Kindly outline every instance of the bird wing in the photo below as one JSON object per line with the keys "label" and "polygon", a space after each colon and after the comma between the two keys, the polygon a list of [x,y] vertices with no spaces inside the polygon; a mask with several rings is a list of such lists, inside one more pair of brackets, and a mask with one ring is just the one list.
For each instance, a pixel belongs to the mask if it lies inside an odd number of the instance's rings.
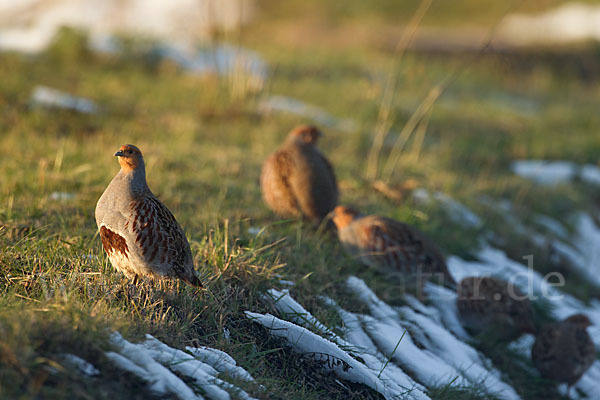
{"label": "bird wing", "polygon": [[558,341],[561,334],[560,325],[554,324],[552,325],[548,325],[540,332],[532,349],[532,358],[536,364],[542,365],[543,364],[547,364],[556,360],[556,347],[555,345]]}
{"label": "bird wing", "polygon": [[415,246],[403,232],[390,230],[384,218],[373,216],[367,216],[358,220],[359,226],[359,240],[363,252],[362,256],[372,263],[398,269],[407,273],[414,263]]}
{"label": "bird wing", "polygon": [[280,212],[292,214],[298,210],[297,200],[293,193],[290,181],[291,172],[294,167],[294,161],[288,152],[279,150],[275,153],[265,162],[261,176],[261,185],[264,199],[276,212]]}
{"label": "bird wing", "polygon": [[151,195],[132,201],[131,205],[134,217],[131,228],[135,237],[135,243],[140,246],[143,257],[149,264],[172,268],[175,275],[192,284],[197,284],[197,278],[194,271],[193,260],[189,244],[182,229],[171,212],[155,196]]}

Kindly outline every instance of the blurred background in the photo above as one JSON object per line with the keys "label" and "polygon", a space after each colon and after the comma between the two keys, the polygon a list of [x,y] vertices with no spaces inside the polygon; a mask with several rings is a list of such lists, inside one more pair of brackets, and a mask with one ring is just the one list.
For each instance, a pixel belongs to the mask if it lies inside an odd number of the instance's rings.
{"label": "blurred background", "polygon": [[[525,269],[523,258],[532,256],[536,272],[562,272],[572,308],[539,304],[540,324],[577,309],[594,315],[595,340],[600,337],[600,159],[600,1],[528,0],[336,0],[0,0],[0,311],[0,327],[12,327],[0,354],[5,366],[0,388],[10,388],[13,399],[29,386],[31,393],[60,397],[70,390],[89,390],[83,379],[51,375],[47,385],[41,358],[52,360],[75,343],[85,345],[83,354],[107,371],[115,368],[100,356],[107,347],[94,347],[105,333],[100,326],[142,337],[147,332],[181,349],[195,339],[229,352],[278,398],[306,398],[305,392],[334,393],[345,399],[350,391],[284,352],[244,318],[244,310],[275,312],[262,296],[265,288],[280,287],[280,278],[297,282],[292,294],[329,327],[339,326],[339,317],[317,298],[325,293],[353,312],[366,312],[344,289],[347,276],[358,275],[389,304],[404,305],[402,297],[385,298],[390,283],[382,274],[366,269],[312,229],[298,222],[280,221],[263,205],[258,185],[261,163],[299,123],[315,123],[325,134],[318,145],[332,163],[338,176],[342,203],[407,222],[425,231],[455,266],[474,260],[498,273],[508,264]],[[198,298],[184,291],[166,297],[149,290],[146,298],[129,299],[123,278],[112,269],[102,249],[93,216],[96,200],[119,169],[113,154],[124,143],[135,143],[144,152],[150,188],[174,213],[189,237],[196,263],[208,277],[216,298]],[[503,348],[483,350],[522,398],[555,399],[564,396],[532,371],[528,350]],[[118,385],[107,379],[97,391],[139,394],[136,387],[122,379]],[[435,399],[465,398],[463,392],[447,395],[453,381],[427,393]],[[592,399],[598,385],[592,376],[578,388]],[[489,399],[488,393],[468,389],[472,399]],[[102,295],[87,294],[90,286]]]}

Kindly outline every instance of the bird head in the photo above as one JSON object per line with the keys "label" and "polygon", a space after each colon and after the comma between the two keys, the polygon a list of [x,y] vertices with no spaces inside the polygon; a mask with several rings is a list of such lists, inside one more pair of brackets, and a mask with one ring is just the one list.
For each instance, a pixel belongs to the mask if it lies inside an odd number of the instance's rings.
{"label": "bird head", "polygon": [[119,150],[113,155],[118,157],[119,164],[124,171],[132,171],[145,164],[143,162],[143,157],[141,151],[136,146],[129,144],[121,146]]}
{"label": "bird head", "polygon": [[290,136],[295,140],[299,140],[301,143],[316,146],[319,137],[323,136],[322,132],[316,127],[311,125],[302,125],[297,127],[291,131]]}
{"label": "bird head", "polygon": [[586,328],[592,325],[591,321],[590,320],[586,315],[582,314],[576,314],[567,318],[565,321],[566,322],[571,324],[585,329]]}
{"label": "bird head", "polygon": [[338,230],[340,230],[349,225],[360,213],[356,210],[348,207],[342,206],[338,206],[332,211],[333,216],[332,218]]}

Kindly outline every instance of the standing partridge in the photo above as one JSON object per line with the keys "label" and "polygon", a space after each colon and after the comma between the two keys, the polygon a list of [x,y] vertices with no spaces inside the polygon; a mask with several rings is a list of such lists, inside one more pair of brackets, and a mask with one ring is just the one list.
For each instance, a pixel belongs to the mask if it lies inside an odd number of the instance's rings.
{"label": "standing partridge", "polygon": [[466,277],[458,284],[457,307],[460,318],[465,326],[476,333],[485,333],[486,337],[502,341],[510,341],[516,339],[524,333],[535,333],[535,326],[533,322],[533,310],[530,302],[522,292],[504,280],[491,277]]}
{"label": "standing partridge", "polygon": [[336,205],[338,200],[338,191],[336,179],[331,165],[316,146],[318,139],[322,134],[316,127],[303,125],[296,128],[290,133],[285,141],[263,164],[260,180],[261,189],[264,201],[277,214],[283,217],[296,217],[303,216],[318,223],[330,213]]}
{"label": "standing partridge", "polygon": [[532,351],[532,360],[542,376],[559,382],[567,383],[569,390],[591,366],[596,359],[596,350],[593,342],[586,329],[591,323],[588,317],[582,314],[575,314],[562,321],[544,326],[537,336]]}
{"label": "standing partridge", "polygon": [[455,287],[455,282],[449,272],[443,257],[435,246],[417,229],[407,224],[388,218],[371,215],[363,216],[357,211],[344,206],[337,206],[334,211],[333,220],[337,228],[340,241],[350,254],[356,256],[367,266],[400,272],[403,276],[411,281],[416,281],[420,287],[423,283],[423,278],[434,276],[441,279],[444,284]]}
{"label": "standing partridge", "polygon": [[149,188],[146,181],[144,159],[139,149],[132,145],[124,145],[115,153],[121,168],[99,199],[95,211],[95,216],[102,243],[112,265],[117,269],[136,282],[138,277],[143,276],[160,279],[168,277],[177,277],[194,286],[202,286],[194,268],[192,255],[189,244],[182,229],[171,212],[156,198]]}

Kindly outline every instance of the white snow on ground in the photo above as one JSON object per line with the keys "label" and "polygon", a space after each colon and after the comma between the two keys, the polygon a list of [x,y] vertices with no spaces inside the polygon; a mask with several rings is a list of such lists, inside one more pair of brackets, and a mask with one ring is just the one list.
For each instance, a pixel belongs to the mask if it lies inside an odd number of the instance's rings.
{"label": "white snow on ground", "polygon": [[231,399],[230,393],[222,388],[226,388],[236,393],[236,395],[243,399],[252,399],[247,393],[231,384],[216,378],[218,371],[211,365],[199,361],[189,354],[177,349],[173,349],[149,335],[146,335],[147,340],[141,344],[150,352],[154,359],[168,366],[181,374],[193,379],[207,397],[213,399]]}
{"label": "white snow on ground", "polygon": [[[116,348],[118,352],[107,352],[106,357],[114,362],[116,366],[132,373],[148,383],[151,390],[159,395],[172,395],[181,399],[201,399],[205,396],[210,399],[219,400],[230,400],[232,394],[242,399],[253,400],[246,392],[235,386],[218,378],[218,372],[224,372],[231,376],[247,381],[253,381],[252,377],[244,370],[236,365],[235,361],[225,353],[218,350],[206,348],[188,348],[196,357],[185,352],[168,346],[150,335],[146,335],[146,341],[135,344],[125,340],[119,333],[115,332],[111,336],[111,342]],[[197,393],[173,372],[187,377],[193,381],[202,395]]]}
{"label": "white snow on ground", "polygon": [[527,45],[576,42],[590,40],[600,40],[600,6],[596,5],[573,2],[561,5],[556,8],[543,12],[537,15],[513,14],[506,17],[500,25],[497,34],[501,40],[520,45]]}
{"label": "white snow on ground", "polygon": [[500,213],[505,218],[505,222],[516,232],[529,237],[537,246],[547,246],[570,261],[575,269],[595,285],[600,287],[600,228],[591,216],[585,213],[580,213],[575,216],[575,223],[576,231],[572,238],[569,238],[569,233],[561,223],[550,217],[543,215],[536,215],[534,219],[537,224],[558,237],[547,236],[530,227],[525,226],[516,216],[511,203],[507,200],[496,200],[483,197],[479,199],[481,203],[487,205],[490,209]]}
{"label": "white snow on ground", "polygon": [[554,219],[548,216],[542,215],[535,215],[535,222],[562,239],[567,239],[570,233],[566,229],[561,223]]}
{"label": "white snow on ground", "polygon": [[586,182],[591,184],[600,185],[600,167],[593,165],[588,164],[581,167],[580,176],[582,180]]}
{"label": "white snow on ground", "polygon": [[69,364],[77,368],[83,374],[91,377],[97,375],[101,372],[92,364],[78,356],[70,353],[64,353],[63,356],[64,361]]}
{"label": "white snow on ground", "polygon": [[269,289],[268,295],[274,303],[275,307],[279,313],[289,319],[293,322],[302,326],[309,327],[328,335],[335,335],[330,329],[325,326],[313,316],[289,295],[289,290],[285,289],[281,291],[274,289]]}
{"label": "white snow on ground", "polygon": [[307,329],[268,314],[262,314],[246,311],[247,317],[269,329],[271,335],[283,338],[288,342],[294,351],[316,360],[324,362],[325,366],[340,377],[349,381],[364,384],[385,396],[388,399],[400,398],[427,399],[428,397],[417,388],[403,388],[393,381],[385,381],[378,376],[378,372],[369,368],[364,364],[353,358],[336,344],[315,334]]}
{"label": "white snow on ground", "polygon": [[338,306],[335,301],[326,297],[321,298],[328,304],[336,309],[343,322],[343,327],[339,327],[345,331],[344,339],[339,337],[335,338],[340,347],[347,351],[355,357],[359,357],[363,360],[365,365],[373,371],[377,371],[380,378],[388,384],[394,383],[401,388],[406,388],[411,387],[423,391],[424,387],[418,384],[396,365],[380,352],[377,347],[362,327],[359,315],[347,311]]}
{"label": "white snow on ground", "polygon": [[91,100],[81,97],[71,95],[55,89],[44,86],[36,86],[34,89],[30,99],[30,102],[33,107],[48,108],[62,108],[88,114],[94,114],[98,112],[98,106]]}
{"label": "white snow on ground", "polygon": [[600,287],[600,228],[588,214],[582,213],[577,216],[577,222],[576,226],[577,230],[575,238],[571,241],[572,245],[556,241],[552,242],[553,249],[568,258],[572,264],[580,273],[594,284]]}
{"label": "white snow on ground", "polygon": [[189,346],[185,348],[199,360],[209,364],[218,371],[222,373],[225,373],[237,379],[248,381],[254,381],[254,378],[244,369],[238,366],[235,360],[225,352],[208,347],[201,347],[197,348]]}
{"label": "white snow on ground", "polygon": [[[508,258],[504,252],[487,246],[478,253],[480,261],[466,261],[453,256],[448,259],[448,266],[454,277],[458,280],[468,276],[498,276],[519,286],[524,292],[534,296],[543,296],[552,303],[554,316],[558,319],[562,319],[577,313],[584,313],[589,317],[593,324],[588,330],[597,347],[600,348],[600,301],[592,300],[588,306],[572,296],[562,292],[554,286],[558,281],[555,277],[547,279],[537,272],[523,265]],[[597,394],[597,380],[600,375],[600,362],[597,361],[575,386],[591,398]]]}
{"label": "white snow on ground", "polygon": [[172,0],[168,1],[156,0],[105,0],[101,1],[89,0],[18,0],[0,0],[0,48],[31,52],[40,51],[48,45],[60,27],[67,26],[85,30],[89,32],[92,38],[112,36],[116,34],[135,35],[163,41],[193,44],[199,40],[207,40],[215,28],[231,30],[250,20],[254,12],[253,2],[246,0]]}
{"label": "white snow on ground", "polygon": [[[424,290],[429,301],[434,307],[427,307],[428,314],[434,316],[436,321],[440,321],[444,326],[458,338],[465,341],[470,339],[470,335],[466,331],[462,325],[458,317],[458,311],[456,305],[456,293],[444,287],[427,282],[426,282]],[[419,301],[415,299],[414,301]]]}
{"label": "white snow on ground", "polygon": [[[92,0],[29,0],[25,2],[0,0],[0,49],[30,52],[39,52],[48,46],[61,26],[75,27],[89,33],[89,45],[93,50],[103,53],[121,53],[125,48],[115,35],[126,34],[153,40],[157,43],[146,50],[152,54],[175,62],[190,73],[199,74],[217,74],[234,78],[238,86],[242,84],[253,90],[261,89],[268,74],[267,64],[257,53],[240,47],[227,44],[197,47],[199,41],[208,42],[211,30],[216,26],[227,29],[235,28],[239,21],[246,22],[254,10],[253,2],[246,0],[173,0],[169,1],[151,0],[107,0],[100,2]],[[87,100],[75,98],[49,88],[41,88],[34,93],[34,100],[39,97],[39,103],[75,109],[81,112],[93,113],[97,111],[95,105]]]}
{"label": "white snow on ground", "polygon": [[415,200],[422,204],[430,204],[434,200],[442,204],[446,212],[451,219],[464,225],[476,228],[482,225],[481,219],[469,209],[462,204],[441,192],[434,192],[432,196],[425,188],[420,188],[413,191],[412,195]]}
{"label": "white snow on ground", "polygon": [[517,160],[510,165],[513,172],[522,177],[542,185],[555,185],[569,182],[576,178],[578,178],[587,183],[591,184],[600,185],[600,167],[594,165],[588,164],[581,166],[569,161],[555,161],[533,160]]}
{"label": "white snow on ground", "polygon": [[570,181],[576,176],[577,170],[575,164],[567,161],[553,161],[531,160],[519,160],[513,162],[511,166],[513,172],[520,176],[531,180],[538,184],[549,185],[554,185]]}
{"label": "white snow on ground", "polygon": [[[212,46],[196,47],[178,43],[160,43],[151,48],[150,52],[155,56],[172,61],[190,73],[199,75],[216,74],[223,76],[236,76],[242,73],[247,79],[246,84],[253,89],[260,89],[268,76],[268,65],[256,52],[237,46],[225,43]],[[118,44],[111,49],[110,53],[121,53],[122,51]]]}
{"label": "white snow on ground", "polygon": [[[384,353],[392,357],[398,363],[415,374],[421,382],[430,387],[446,383],[456,377],[455,385],[473,384],[482,386],[489,393],[504,399],[518,399],[519,397],[512,387],[500,380],[500,372],[491,367],[491,362],[483,357],[474,349],[456,337],[448,330],[436,321],[437,311],[430,314],[424,305],[416,307],[427,314],[424,314],[406,306],[395,309],[381,301],[368,287],[365,282],[355,277],[350,277],[347,281],[348,287],[369,307],[372,317],[363,317],[365,328],[381,348],[388,348]],[[455,296],[446,300],[454,302]],[[413,297],[411,303],[418,302]],[[420,346],[416,345],[413,340],[417,341]],[[406,329],[407,334],[402,335]]]}
{"label": "white snow on ground", "polygon": [[316,123],[324,126],[337,129],[346,132],[354,132],[358,129],[355,122],[349,119],[340,119],[333,116],[324,110],[314,105],[308,104],[296,99],[280,95],[272,95],[261,100],[258,106],[259,110],[264,113],[280,112],[284,112],[308,118],[312,120]]}

